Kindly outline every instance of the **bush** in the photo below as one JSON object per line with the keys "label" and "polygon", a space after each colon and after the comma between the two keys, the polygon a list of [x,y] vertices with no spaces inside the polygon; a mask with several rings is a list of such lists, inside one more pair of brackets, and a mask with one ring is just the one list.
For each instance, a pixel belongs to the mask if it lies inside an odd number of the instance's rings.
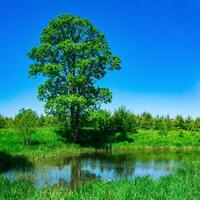
{"label": "bush", "polygon": [[102,132],[106,131],[110,131],[111,129],[111,113],[109,111],[105,110],[98,110],[100,111],[92,112],[91,112],[89,117],[90,127],[92,127],[97,130],[104,131]]}
{"label": "bush", "polygon": [[151,114],[147,112],[144,112],[141,116],[140,123],[140,127],[143,129],[151,129],[153,126],[153,118]]}
{"label": "bush", "polygon": [[35,129],[38,123],[38,117],[36,113],[30,109],[22,109],[18,112],[20,113],[16,116],[14,121],[15,127],[19,134],[20,134],[23,136],[24,142],[26,145],[29,145],[31,141],[30,139],[31,135],[35,132]]}
{"label": "bush", "polygon": [[185,129],[185,122],[182,116],[181,115],[177,115],[175,119],[174,120],[174,127],[176,130],[180,130]]}
{"label": "bush", "polygon": [[0,129],[1,129],[5,128],[6,124],[6,122],[5,118],[1,115],[0,116]]}
{"label": "bush", "polygon": [[14,122],[13,118],[9,117],[11,118],[8,117],[5,117],[5,129],[10,129],[14,127]]}
{"label": "bush", "polygon": [[112,129],[116,132],[120,132],[124,138],[125,137],[126,137],[128,132],[135,130],[136,124],[136,120],[134,115],[128,110],[124,107],[123,106],[115,110],[115,111],[112,117]]}

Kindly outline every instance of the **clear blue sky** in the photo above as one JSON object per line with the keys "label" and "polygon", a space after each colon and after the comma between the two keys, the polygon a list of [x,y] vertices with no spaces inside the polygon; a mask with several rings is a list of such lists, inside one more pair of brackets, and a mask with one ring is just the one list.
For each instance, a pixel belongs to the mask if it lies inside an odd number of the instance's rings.
{"label": "clear blue sky", "polygon": [[1,40],[0,57],[0,112],[5,115],[12,116],[17,113],[19,109],[23,107],[27,108],[30,107],[39,112],[43,112],[43,106],[37,99],[37,87],[41,80],[32,80],[27,77],[28,67],[30,61],[27,57],[27,53],[33,46],[38,44],[41,32],[51,18],[55,18],[59,14],[69,13],[90,19],[96,27],[106,34],[108,40],[113,52],[122,58],[122,70],[117,72],[113,72],[104,79],[101,84],[110,87],[113,92],[113,103],[105,107],[112,110],[121,105],[125,105],[132,110],[139,113],[145,110],[157,114],[169,114],[174,115],[178,113],[185,115],[200,116],[200,2],[197,0],[150,0],[100,0],[7,0],[1,0],[0,7],[0,36]]}

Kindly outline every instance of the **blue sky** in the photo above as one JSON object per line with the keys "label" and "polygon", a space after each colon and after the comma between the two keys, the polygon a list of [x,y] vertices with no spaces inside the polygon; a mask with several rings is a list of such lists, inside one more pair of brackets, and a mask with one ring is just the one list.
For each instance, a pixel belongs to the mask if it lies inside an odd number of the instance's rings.
{"label": "blue sky", "polygon": [[41,31],[48,23],[51,18],[55,18],[59,14],[69,13],[90,19],[96,27],[106,34],[109,43],[113,52],[122,58],[122,70],[111,73],[100,83],[109,87],[113,92],[113,103],[105,106],[107,108],[112,110],[121,105],[124,105],[137,113],[141,113],[145,110],[157,114],[170,114],[173,116],[179,113],[185,116],[189,115],[193,117],[200,116],[200,2],[197,0],[150,0],[103,0],[99,1],[95,0],[50,0],[1,0],[0,7],[0,36],[1,40],[0,57],[1,62],[0,67],[0,113],[9,116],[15,115],[21,107],[27,108],[31,107],[39,113],[43,112],[43,104],[37,100],[37,88],[41,80],[32,80],[27,77],[28,66],[31,61],[27,58],[27,53],[33,46],[38,45]]}

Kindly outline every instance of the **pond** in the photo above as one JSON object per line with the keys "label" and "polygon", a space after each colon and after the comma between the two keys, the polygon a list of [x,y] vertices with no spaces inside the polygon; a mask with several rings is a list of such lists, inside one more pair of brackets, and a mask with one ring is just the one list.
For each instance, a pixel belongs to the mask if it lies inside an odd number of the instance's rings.
{"label": "pond", "polygon": [[14,169],[4,172],[5,176],[12,181],[20,179],[27,179],[32,181],[38,187],[53,186],[58,185],[63,185],[72,188],[76,188],[85,183],[90,181],[97,180],[105,180],[107,181],[123,179],[132,179],[136,177],[150,176],[154,179],[158,179],[159,177],[168,175],[174,172],[175,168],[183,163],[183,161],[187,161],[192,160],[196,158],[198,154],[194,152],[168,152],[158,151],[152,152],[142,151],[138,151],[134,152],[108,153],[93,153],[83,154],[75,156],[68,156],[56,159],[50,159],[46,161],[42,164],[38,161],[33,168],[19,169]]}

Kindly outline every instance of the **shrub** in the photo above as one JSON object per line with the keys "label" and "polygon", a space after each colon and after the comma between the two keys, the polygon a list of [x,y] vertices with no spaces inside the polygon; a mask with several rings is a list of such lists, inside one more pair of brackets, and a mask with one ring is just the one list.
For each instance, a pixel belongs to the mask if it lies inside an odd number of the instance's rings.
{"label": "shrub", "polygon": [[111,113],[109,111],[105,110],[98,110],[100,111],[92,112],[91,111],[89,118],[90,126],[93,127],[93,128],[104,132],[105,131],[110,131],[111,129]]}
{"label": "shrub", "polygon": [[142,129],[151,129],[153,126],[153,118],[151,114],[147,112],[145,112],[141,115],[140,126]]}
{"label": "shrub", "polygon": [[6,124],[6,121],[4,117],[0,114],[0,129],[1,129],[5,128]]}
{"label": "shrub", "polygon": [[120,132],[124,137],[128,136],[126,134],[131,131],[135,130],[136,124],[136,119],[134,115],[128,110],[124,107],[123,106],[115,110],[115,111],[112,117],[112,129],[116,132]]}
{"label": "shrub", "polygon": [[21,134],[23,138],[25,144],[28,145],[29,145],[31,141],[30,139],[31,135],[35,132],[35,129],[37,125],[38,121],[38,117],[36,113],[30,109],[22,109],[18,112],[20,113],[15,117],[15,122],[14,120],[15,127],[19,134]]}

